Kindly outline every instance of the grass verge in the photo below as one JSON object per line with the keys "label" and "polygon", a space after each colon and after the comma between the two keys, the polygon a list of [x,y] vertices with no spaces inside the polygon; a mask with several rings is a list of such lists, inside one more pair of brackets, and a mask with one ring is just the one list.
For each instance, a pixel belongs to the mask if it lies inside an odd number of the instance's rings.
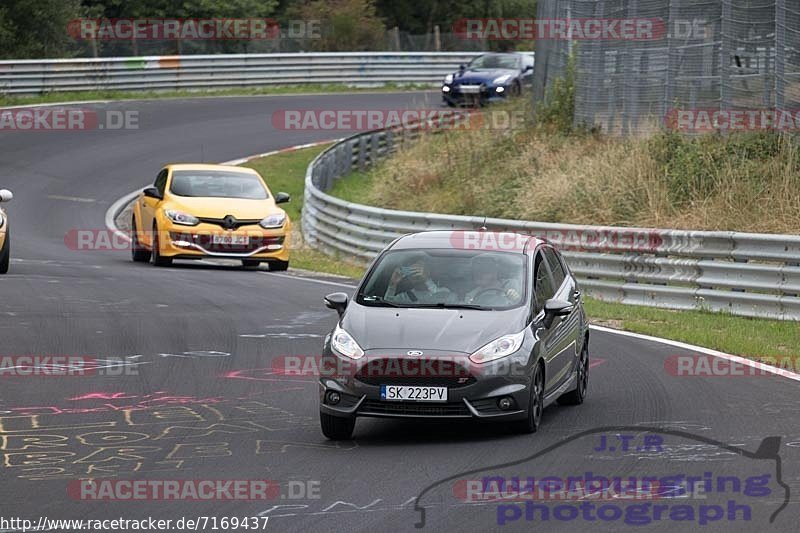
{"label": "grass verge", "polygon": [[350,264],[339,258],[327,255],[313,249],[301,241],[301,212],[303,201],[304,181],[307,165],[327,146],[319,146],[291,152],[281,153],[251,161],[243,165],[256,170],[264,177],[273,194],[280,191],[289,193],[293,200],[282,206],[292,220],[294,228],[290,262],[292,267],[354,278],[359,278],[363,272],[363,268]]}
{"label": "grass verge", "polygon": [[[354,181],[360,188],[340,182],[335,192],[345,199],[393,209],[593,225],[790,234],[800,233],[800,144],[791,136],[769,132],[733,133],[727,136],[710,134],[693,137],[666,130],[647,137],[626,138],[610,137],[584,131],[564,132],[544,124],[524,124],[524,120],[513,129],[456,129],[434,134],[428,132],[420,142],[410,144]],[[488,114],[512,110],[504,104],[484,112]]]}
{"label": "grass verge", "polygon": [[800,357],[800,327],[794,322],[748,318],[703,311],[678,311],[612,303],[587,298],[585,304],[586,312],[594,323],[628,331],[675,340],[757,360],[767,358]]}
{"label": "grass verge", "polygon": [[229,89],[192,91],[188,90],[172,91],[95,91],[73,92],[53,92],[36,95],[8,95],[0,94],[0,106],[18,106],[81,101],[130,100],[209,97],[281,95],[332,93],[373,92],[386,92],[430,89],[430,86],[388,84],[378,87],[354,87],[341,84],[308,84],[299,86],[295,85],[233,88]]}
{"label": "grass verge", "polygon": [[[661,337],[718,350],[758,360],[767,357],[800,356],[800,330],[796,323],[739,317],[718,313],[699,311],[676,311],[604,302],[589,298],[585,302],[587,312],[594,323],[638,333]],[[279,154],[251,162],[245,165],[260,171],[274,192],[283,191],[292,194],[292,201],[285,207],[295,224],[295,229],[299,228],[303,196],[304,178],[307,165],[325,147],[315,147],[307,149]],[[344,258],[334,258],[305,246],[300,246],[292,251],[291,266],[313,271],[359,278],[365,269],[347,263]],[[367,186],[374,177],[368,173],[357,173],[339,180],[332,192],[336,195],[346,196],[351,201],[367,202]]]}

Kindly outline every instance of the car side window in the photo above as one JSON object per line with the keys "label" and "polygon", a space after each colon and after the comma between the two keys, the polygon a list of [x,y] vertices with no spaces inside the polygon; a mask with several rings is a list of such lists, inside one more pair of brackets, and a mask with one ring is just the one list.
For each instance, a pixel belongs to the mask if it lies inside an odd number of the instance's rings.
{"label": "car side window", "polygon": [[534,293],[535,301],[534,316],[543,310],[545,302],[553,297],[555,293],[550,274],[546,265],[546,261],[541,251],[536,253],[534,265]]}
{"label": "car side window", "polygon": [[167,169],[163,169],[158,175],[154,183],[154,185],[159,191],[163,196],[165,192],[166,188],[168,173]]}
{"label": "car side window", "polygon": [[528,67],[529,66],[533,67],[534,65],[534,58],[531,56],[526,55],[524,56],[523,57],[523,64],[522,68],[524,69]]}
{"label": "car side window", "polygon": [[565,271],[554,249],[550,248],[544,248],[544,254],[553,276],[553,284],[556,291],[560,288],[566,276]]}

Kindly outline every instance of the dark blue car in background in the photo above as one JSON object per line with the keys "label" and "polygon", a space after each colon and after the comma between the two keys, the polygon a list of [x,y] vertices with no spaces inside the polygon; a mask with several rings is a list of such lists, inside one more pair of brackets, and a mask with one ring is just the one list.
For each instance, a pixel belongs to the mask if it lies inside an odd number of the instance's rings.
{"label": "dark blue car in background", "polygon": [[467,65],[461,65],[459,71],[445,77],[442,88],[443,99],[446,104],[453,107],[464,105],[484,105],[490,102],[504,99],[509,96],[519,96],[523,90],[531,85],[533,78],[534,57],[530,55],[519,53],[492,53],[479,56],[474,59]]}

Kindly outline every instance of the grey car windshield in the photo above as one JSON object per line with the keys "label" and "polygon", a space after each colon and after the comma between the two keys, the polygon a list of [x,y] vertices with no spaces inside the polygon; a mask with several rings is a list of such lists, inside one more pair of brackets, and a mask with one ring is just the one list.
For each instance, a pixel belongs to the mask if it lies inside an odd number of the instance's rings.
{"label": "grey car windshield", "polygon": [[513,55],[485,55],[476,58],[469,63],[469,68],[474,69],[520,69],[520,57]]}
{"label": "grey car windshield", "polygon": [[212,197],[263,200],[268,198],[267,190],[258,176],[252,174],[220,171],[174,171],[170,188],[170,192],[178,196],[189,197]]}
{"label": "grey car windshield", "polygon": [[460,308],[486,310],[508,309],[522,305],[525,301],[527,272],[526,256],[518,253],[498,252],[489,252],[477,250],[428,249],[420,250],[393,250],[384,254],[367,276],[357,297],[357,303],[369,306],[400,307]]}

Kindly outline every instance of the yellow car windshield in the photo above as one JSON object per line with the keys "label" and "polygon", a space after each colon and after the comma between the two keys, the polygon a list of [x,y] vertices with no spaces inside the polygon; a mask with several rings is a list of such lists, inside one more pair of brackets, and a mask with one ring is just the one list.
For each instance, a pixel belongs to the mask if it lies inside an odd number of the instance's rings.
{"label": "yellow car windshield", "polygon": [[267,190],[259,177],[251,174],[221,171],[174,171],[169,192],[175,195],[186,197],[215,197],[259,200],[268,198]]}

